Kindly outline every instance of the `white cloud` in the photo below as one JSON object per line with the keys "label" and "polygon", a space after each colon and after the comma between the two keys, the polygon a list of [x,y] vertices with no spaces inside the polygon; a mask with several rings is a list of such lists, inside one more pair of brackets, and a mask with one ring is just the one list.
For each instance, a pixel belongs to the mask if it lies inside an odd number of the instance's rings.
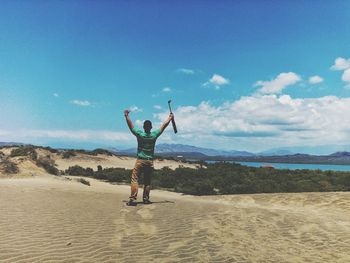
{"label": "white cloud", "polygon": [[59,94],[57,93],[53,93],[54,98],[55,97],[59,97]]}
{"label": "white cloud", "polygon": [[192,75],[196,72],[192,69],[182,68],[180,68],[176,70],[177,72],[182,73],[188,75]]}
{"label": "white cloud", "polygon": [[[317,98],[293,98],[288,95],[256,95],[243,97],[236,101],[227,102],[215,107],[208,102],[203,102],[196,106],[186,106],[180,107],[174,111],[179,132],[176,139],[182,143],[199,144],[205,146],[212,146],[216,148],[245,149],[253,149],[257,150],[275,147],[303,145],[320,145],[341,143],[346,144],[350,143],[350,98],[340,98],[333,96],[329,96]],[[155,115],[161,121],[165,119],[168,113],[164,112]]]}
{"label": "white cloud", "polygon": [[341,58],[343,57],[338,57],[335,61],[334,65],[332,66],[331,67],[332,70],[343,70],[342,79],[346,84],[345,88],[348,89],[350,89],[350,57],[349,59]]}
{"label": "white cloud", "polygon": [[339,58],[336,58],[334,65],[331,66],[331,70],[344,70],[350,68],[350,57],[349,59],[345,59],[341,57],[337,57]]}
{"label": "white cloud", "polygon": [[230,82],[230,80],[218,74],[213,74],[213,76],[206,82],[201,85],[204,87],[206,87],[210,85],[214,85],[215,89],[218,90],[219,90],[221,86],[228,85]]}
{"label": "white cloud", "polygon": [[92,142],[103,141],[108,141],[112,142],[117,141],[124,142],[124,141],[132,139],[133,136],[128,133],[122,132],[118,132],[102,130],[101,131],[91,130],[17,130],[19,129],[13,131],[1,130],[0,131],[1,140],[10,141],[21,141],[25,142],[32,139],[59,139],[79,141],[88,141]]}
{"label": "white cloud", "polygon": [[323,78],[317,75],[313,76],[311,76],[308,81],[309,81],[310,84],[316,84],[321,83],[325,80]]}
{"label": "white cloud", "polygon": [[76,105],[85,107],[93,105],[90,103],[92,102],[90,102],[86,100],[72,100],[71,103]]}
{"label": "white cloud", "polygon": [[153,108],[159,110],[163,109],[162,108],[162,106],[158,105],[154,105]]}
{"label": "white cloud", "polygon": [[162,90],[162,92],[171,92],[172,91],[171,87],[164,87]]}
{"label": "white cloud", "polygon": [[211,83],[215,85],[222,86],[220,85],[225,85],[229,84],[229,79],[224,78],[223,76],[216,74],[215,73],[209,81]]}
{"label": "white cloud", "polygon": [[144,110],[140,108],[135,105],[133,105],[129,107],[129,109],[130,111],[135,113],[140,112],[141,112]]}
{"label": "white cloud", "polygon": [[255,83],[254,86],[261,86],[261,87],[258,91],[258,93],[265,94],[276,94],[280,93],[287,87],[291,85],[293,85],[301,80],[300,76],[292,72],[287,72],[289,73],[281,73],[274,79],[270,81],[262,81],[260,80]]}
{"label": "white cloud", "polygon": [[342,80],[345,82],[349,82],[350,84],[350,67],[348,70],[347,68],[344,72],[342,76]]}

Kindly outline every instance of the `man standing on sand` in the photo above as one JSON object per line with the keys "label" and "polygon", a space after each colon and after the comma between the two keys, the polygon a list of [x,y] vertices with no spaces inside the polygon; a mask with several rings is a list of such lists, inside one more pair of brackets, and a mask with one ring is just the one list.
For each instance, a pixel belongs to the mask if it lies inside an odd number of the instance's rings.
{"label": "man standing on sand", "polygon": [[155,144],[157,139],[162,133],[169,124],[173,118],[173,114],[170,114],[166,121],[162,124],[160,128],[152,132],[151,131],[152,127],[152,123],[148,120],[144,121],[143,127],[144,131],[135,128],[129,116],[130,111],[126,109],[124,112],[127,124],[130,130],[137,138],[138,143],[137,154],[137,158],[131,177],[131,194],[128,201],[127,206],[135,206],[137,198],[138,190],[138,178],[141,173],[145,174],[144,175],[143,204],[151,204],[151,201],[149,199],[150,190],[151,176],[153,169],[153,164],[154,152]]}

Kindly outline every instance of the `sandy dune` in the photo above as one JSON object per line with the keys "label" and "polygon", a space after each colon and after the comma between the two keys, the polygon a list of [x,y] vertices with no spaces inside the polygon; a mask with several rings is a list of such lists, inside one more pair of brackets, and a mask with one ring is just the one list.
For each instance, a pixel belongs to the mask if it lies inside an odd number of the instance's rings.
{"label": "sandy dune", "polygon": [[[63,159],[61,154],[53,153],[45,149],[37,148],[35,150],[39,158],[48,158],[54,161],[55,165],[59,170],[64,171],[70,167],[77,165],[85,168],[89,167],[96,171],[99,164],[104,168],[118,168],[133,169],[136,161],[136,157],[118,156],[115,155],[109,156],[105,154],[92,155],[76,152],[76,156],[73,156],[68,159]],[[37,166],[37,163],[28,156],[23,156],[11,157],[10,155],[12,150],[19,147],[0,147],[0,153],[4,154],[3,159],[7,159],[17,165],[19,170],[18,174],[7,174],[3,173],[2,160],[0,157],[0,178],[6,178],[10,177],[15,178],[31,177],[36,176],[44,176],[48,173],[42,168]],[[160,169],[164,167],[168,167],[171,169],[175,169],[179,167],[195,168],[199,165],[179,161],[163,159],[163,160],[156,159],[154,162],[155,169]]]}
{"label": "sandy dune", "polygon": [[[120,156],[114,156],[100,155],[94,156],[83,154],[79,154],[79,155],[72,157],[68,159],[62,159],[60,156],[54,155],[53,158],[54,159],[58,169],[62,170],[66,170],[71,166],[78,165],[85,168],[89,167],[97,171],[97,166],[100,165],[104,168],[117,168],[119,167],[129,169],[133,169],[135,164],[136,158],[132,157]],[[186,163],[182,163],[178,161],[170,160],[155,160],[154,163],[155,169],[160,169],[167,166],[172,169],[179,167],[180,165],[186,167],[192,168],[196,168],[197,166],[193,164]]]}
{"label": "sandy dune", "polygon": [[24,179],[0,179],[0,262],[176,262],[345,262],[350,262],[350,193],[269,194],[205,197],[194,197],[161,191],[152,191],[152,201],[160,202],[148,206],[126,207],[122,201],[129,195],[129,187],[109,184],[90,179],[91,187],[84,185],[73,180],[57,177],[44,176]]}

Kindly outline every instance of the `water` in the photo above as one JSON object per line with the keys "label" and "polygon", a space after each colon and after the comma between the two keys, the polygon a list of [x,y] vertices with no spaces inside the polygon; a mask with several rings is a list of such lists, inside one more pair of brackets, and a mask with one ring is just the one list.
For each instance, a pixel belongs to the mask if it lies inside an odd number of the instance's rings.
{"label": "water", "polygon": [[[231,163],[240,163],[238,164],[254,167],[271,166],[277,169],[288,169],[292,170],[303,169],[317,170],[318,169],[324,171],[328,170],[337,171],[350,171],[350,165],[339,165],[319,164],[299,164],[281,163],[277,163],[257,162],[238,162],[231,161]],[[206,161],[209,163],[214,163],[217,161]]]}

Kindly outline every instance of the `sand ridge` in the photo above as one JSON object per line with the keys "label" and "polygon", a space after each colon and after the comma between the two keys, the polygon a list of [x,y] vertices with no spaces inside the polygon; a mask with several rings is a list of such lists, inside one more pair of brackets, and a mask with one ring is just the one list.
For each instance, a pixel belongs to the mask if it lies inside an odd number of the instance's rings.
{"label": "sand ridge", "polygon": [[3,236],[0,240],[0,262],[144,262],[148,261],[157,262],[345,262],[350,262],[350,212],[349,207],[350,193],[312,193],[239,195],[200,197],[187,196],[156,190],[151,192],[152,199],[158,203],[128,208],[123,201],[129,194],[129,186],[113,185],[88,178],[91,183],[90,187],[64,177],[52,177],[48,176],[20,179],[0,179],[0,232]]}
{"label": "sand ridge", "polygon": [[[95,156],[81,153],[79,153],[75,156],[71,157],[68,159],[62,159],[60,155],[55,154],[51,157],[54,159],[58,169],[62,170],[66,170],[71,166],[78,165],[85,168],[89,167],[97,171],[97,166],[100,165],[104,168],[118,168],[133,169],[136,161],[136,157],[122,156],[118,156],[114,155],[110,156],[103,154],[99,154]],[[168,167],[171,169],[175,169],[181,166],[189,168],[197,168],[198,165],[179,161],[163,159],[154,159],[154,165],[155,169],[160,169],[164,167]]]}
{"label": "sand ridge", "polygon": [[[49,150],[37,147],[35,150],[39,158],[48,158],[54,161],[56,168],[62,171],[64,171],[70,167],[77,165],[86,168],[91,168],[96,171],[98,166],[100,165],[104,168],[118,168],[133,169],[137,158],[135,157],[102,154],[92,155],[76,151],[74,156],[69,157],[71,158],[63,158],[62,153],[50,152]],[[11,157],[11,151],[19,147],[2,147],[0,150],[4,154],[3,159],[7,159],[12,162],[18,165],[20,171],[16,175],[12,174],[3,174],[0,169],[0,177],[21,177],[42,176],[46,174],[45,170],[37,166],[34,159],[33,161],[29,156],[23,156]],[[162,169],[163,167],[167,167],[171,169],[175,169],[179,167],[183,167],[196,169],[199,165],[180,161],[179,160],[155,159],[154,164],[155,169]],[[1,164],[2,159],[0,159]]]}

